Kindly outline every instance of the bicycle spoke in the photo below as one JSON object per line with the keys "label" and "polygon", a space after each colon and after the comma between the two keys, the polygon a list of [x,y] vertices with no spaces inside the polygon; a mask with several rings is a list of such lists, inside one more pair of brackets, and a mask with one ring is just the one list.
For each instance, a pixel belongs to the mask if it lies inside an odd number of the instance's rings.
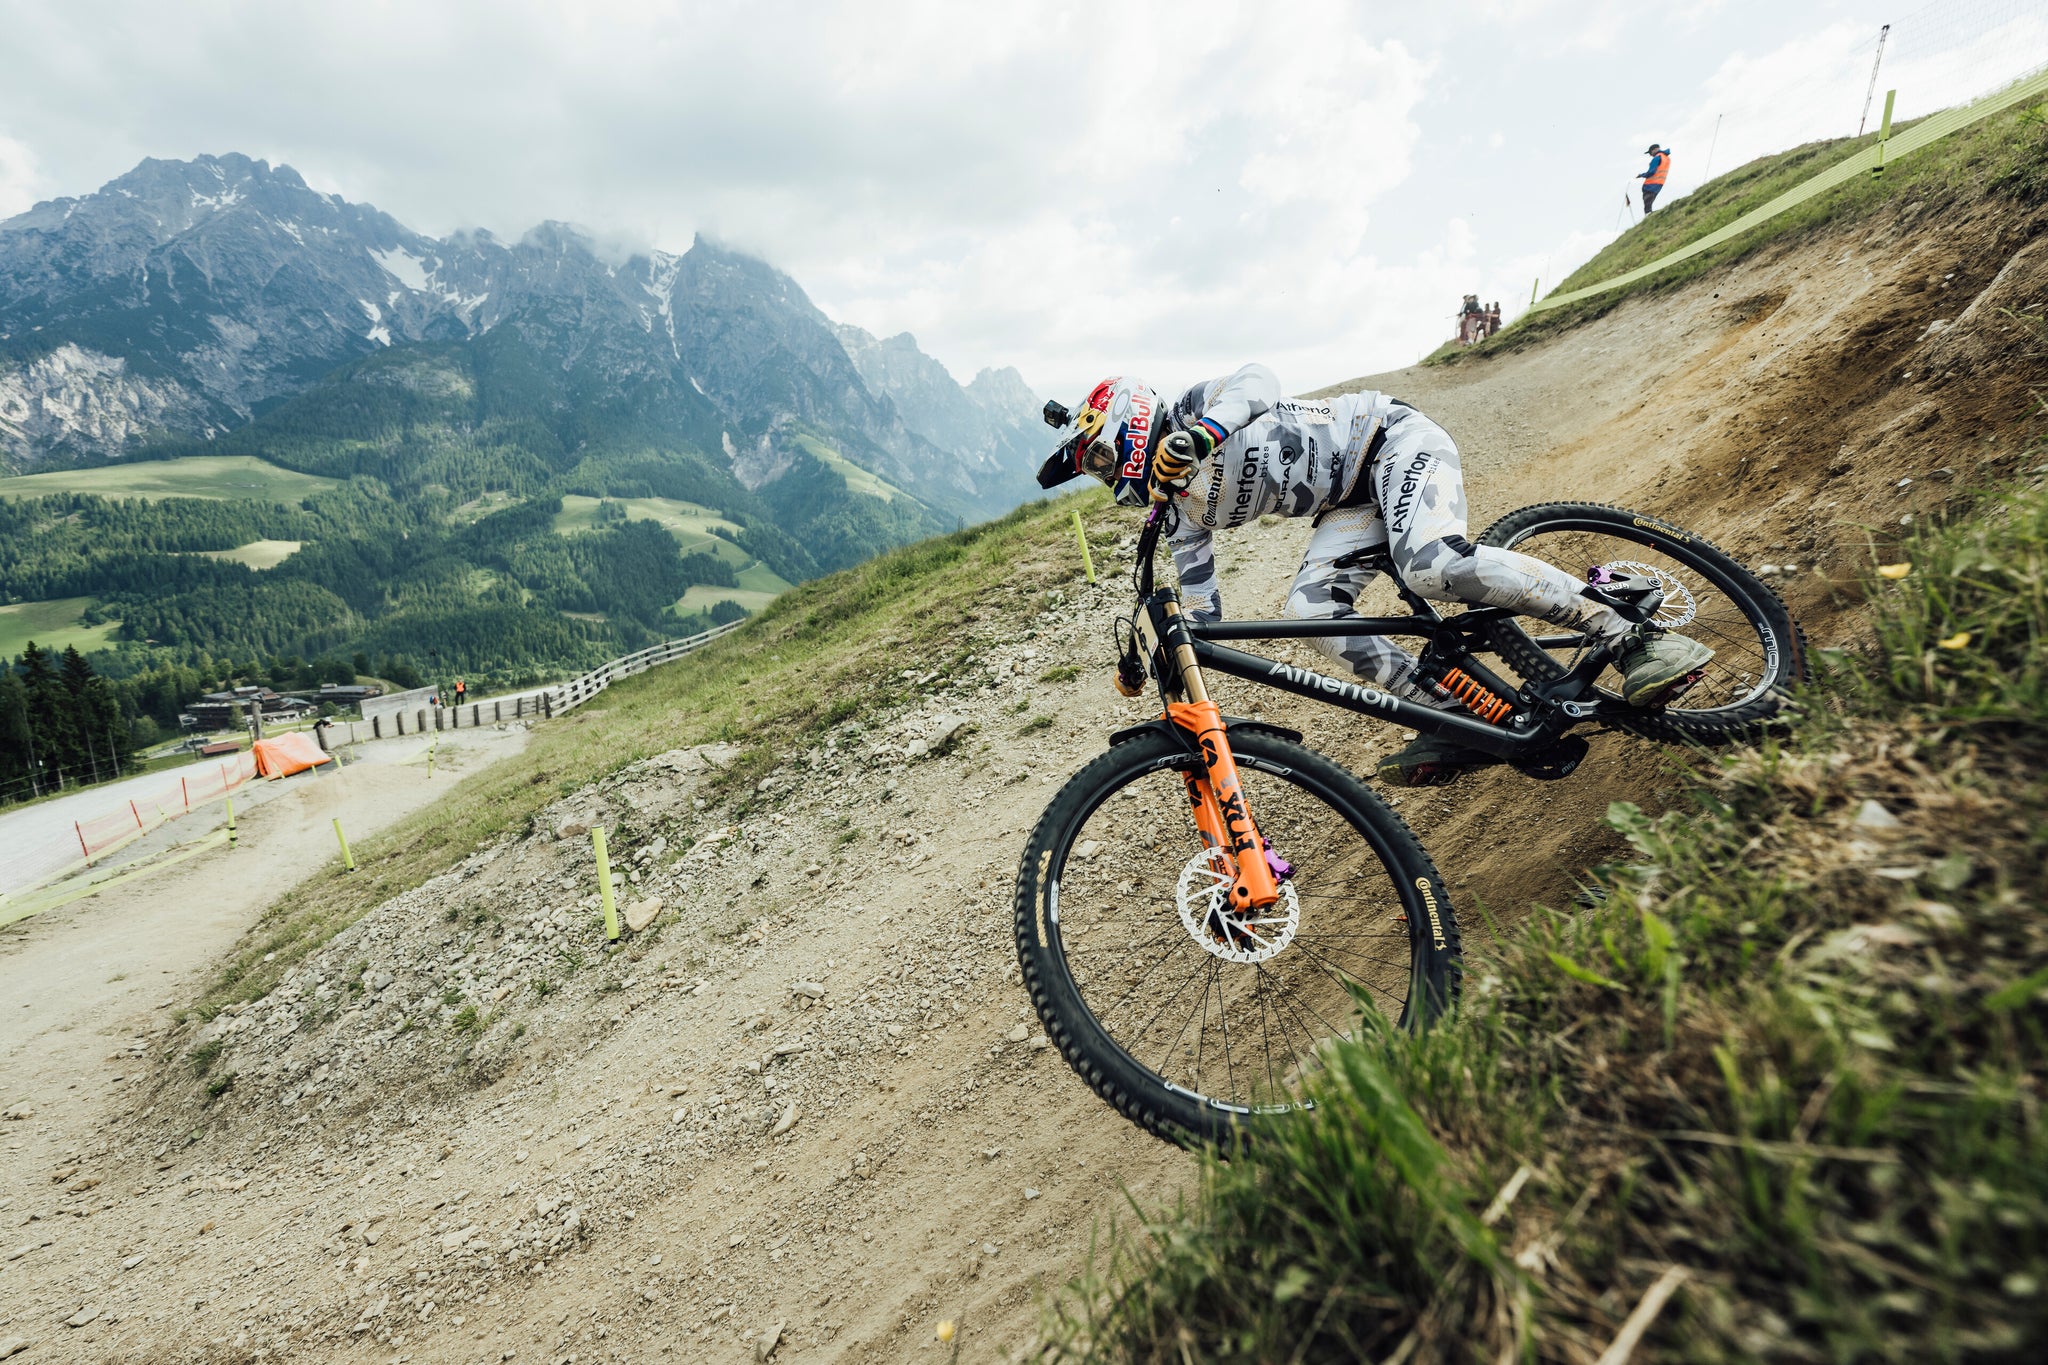
{"label": "bicycle spoke", "polygon": [[[1175,769],[1152,770],[1097,805],[1069,835],[1071,849],[1095,842],[1111,851],[1067,866],[1059,886],[1059,933],[1073,981],[1093,1018],[1125,1055],[1164,1082],[1234,1107],[1293,1103],[1301,1078],[1317,1069],[1323,1047],[1356,1030],[1357,990],[1397,1018],[1406,1012],[1414,937],[1404,923],[1400,888],[1360,827],[1290,775],[1245,766],[1246,801],[1266,838],[1295,865],[1279,904],[1245,916],[1224,909],[1228,880],[1213,870],[1186,809],[1185,785]],[[1171,809],[1184,813],[1181,819],[1157,819]]]}

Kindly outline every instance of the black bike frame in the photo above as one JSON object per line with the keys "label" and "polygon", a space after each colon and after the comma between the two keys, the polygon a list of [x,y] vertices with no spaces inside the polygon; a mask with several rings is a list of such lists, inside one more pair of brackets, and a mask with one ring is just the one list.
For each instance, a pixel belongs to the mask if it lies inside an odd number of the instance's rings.
{"label": "black bike frame", "polygon": [[[1477,607],[1446,619],[1395,579],[1395,588],[1414,613],[1407,616],[1197,622],[1182,614],[1174,591],[1153,589],[1152,556],[1161,524],[1155,510],[1139,539],[1137,576],[1143,616],[1159,649],[1152,664],[1163,695],[1180,689],[1169,682],[1183,647],[1198,667],[1392,722],[1410,730],[1443,737],[1510,762],[1536,761],[1574,725],[1607,718],[1620,704],[1598,695],[1593,682],[1613,657],[1605,645],[1589,645],[1574,666],[1554,680],[1516,685],[1503,681],[1473,655],[1491,648],[1483,639],[1484,627],[1512,615],[1501,608]],[[1219,645],[1218,640],[1238,641],[1397,635],[1426,637],[1439,660],[1461,669],[1516,708],[1501,725],[1418,704],[1377,689]],[[1581,636],[1538,637],[1541,647],[1582,646]]]}

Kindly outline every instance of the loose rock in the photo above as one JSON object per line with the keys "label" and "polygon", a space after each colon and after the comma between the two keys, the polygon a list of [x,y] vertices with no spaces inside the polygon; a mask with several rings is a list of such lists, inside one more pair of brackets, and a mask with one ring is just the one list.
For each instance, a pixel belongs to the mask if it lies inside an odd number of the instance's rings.
{"label": "loose rock", "polygon": [[635,902],[626,909],[624,917],[625,925],[628,930],[635,933],[642,932],[655,922],[665,905],[662,897],[650,897]]}

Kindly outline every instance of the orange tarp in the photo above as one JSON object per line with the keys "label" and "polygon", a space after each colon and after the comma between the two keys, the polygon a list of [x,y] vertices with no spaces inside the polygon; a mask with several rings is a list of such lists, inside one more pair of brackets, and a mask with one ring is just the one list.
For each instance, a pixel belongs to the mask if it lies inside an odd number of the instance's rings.
{"label": "orange tarp", "polygon": [[259,775],[270,779],[281,778],[332,761],[332,756],[322,751],[311,736],[302,732],[292,732],[254,742],[252,749]]}

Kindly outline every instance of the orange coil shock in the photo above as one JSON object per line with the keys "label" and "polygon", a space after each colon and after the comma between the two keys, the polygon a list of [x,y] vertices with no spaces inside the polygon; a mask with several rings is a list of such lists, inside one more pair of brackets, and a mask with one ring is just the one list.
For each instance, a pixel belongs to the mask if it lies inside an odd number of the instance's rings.
{"label": "orange coil shock", "polygon": [[1470,713],[1490,723],[1497,723],[1512,711],[1511,704],[1461,670],[1453,668],[1444,677],[1441,684],[1465,705]]}

